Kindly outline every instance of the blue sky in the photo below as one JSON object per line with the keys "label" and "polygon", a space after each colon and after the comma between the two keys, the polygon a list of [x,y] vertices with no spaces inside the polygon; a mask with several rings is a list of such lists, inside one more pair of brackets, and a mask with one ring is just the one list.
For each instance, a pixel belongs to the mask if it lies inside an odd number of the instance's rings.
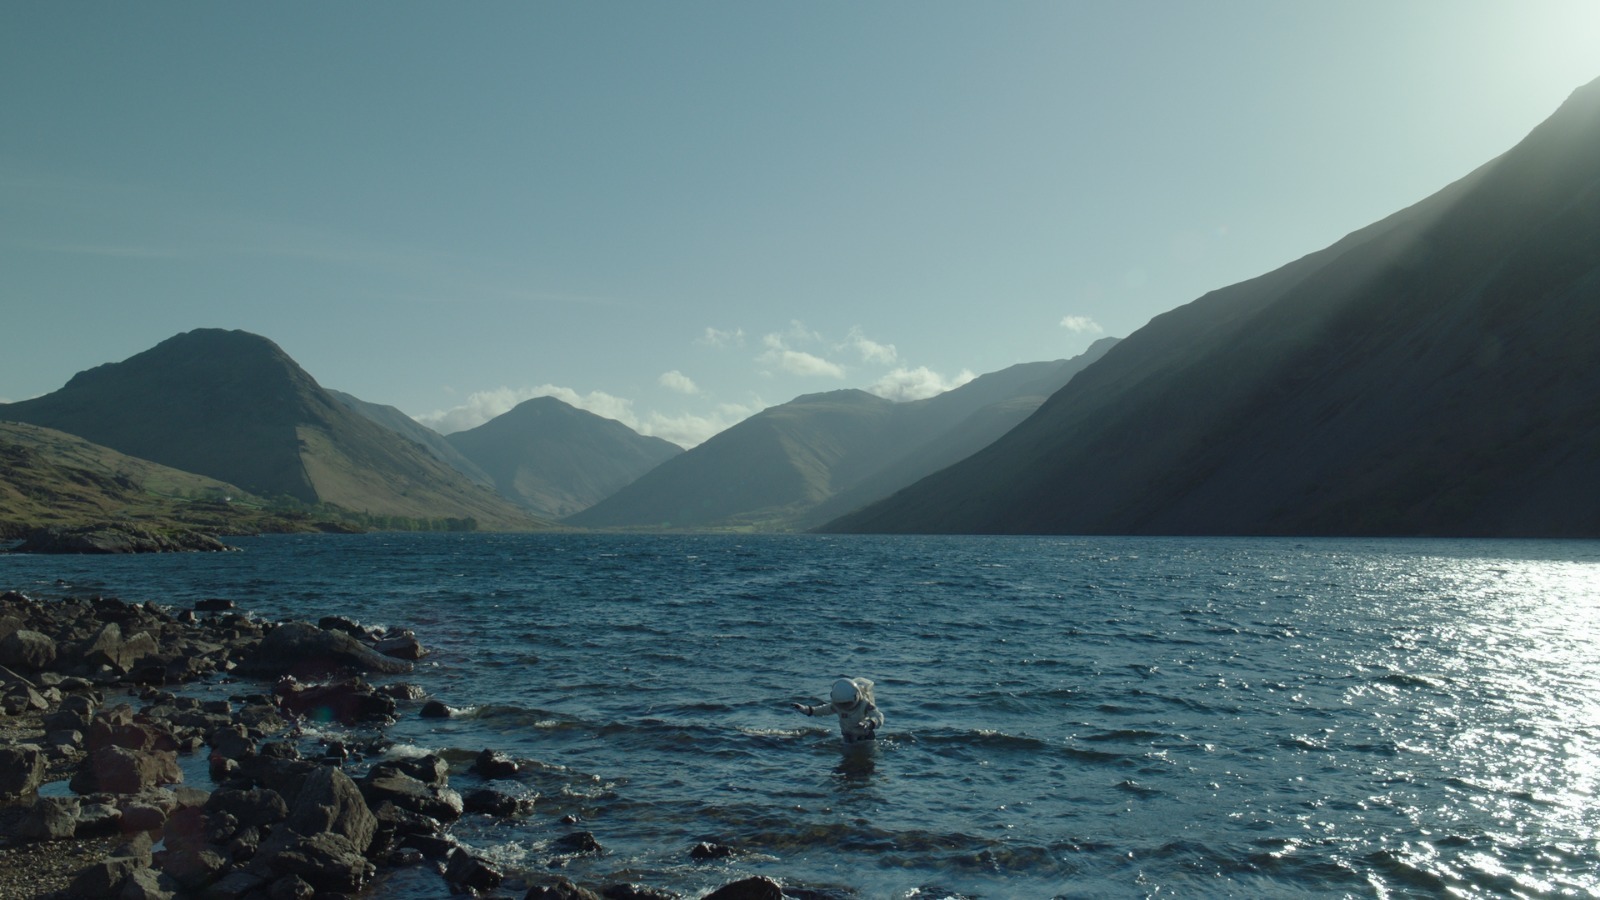
{"label": "blue sky", "polygon": [[1126,336],[1160,313],[1313,251],[1436,190],[1510,147],[1600,69],[1600,4],[1592,0],[1256,2],[384,2],[0,3],[0,399],[19,400],[56,390],[77,371],[132,355],[192,327],[242,328],[272,338],[322,383],[450,429],[469,426],[536,394],[550,394],[685,445],[798,394],[850,387],[912,399],[1016,363],[1070,357],[1101,336]]}

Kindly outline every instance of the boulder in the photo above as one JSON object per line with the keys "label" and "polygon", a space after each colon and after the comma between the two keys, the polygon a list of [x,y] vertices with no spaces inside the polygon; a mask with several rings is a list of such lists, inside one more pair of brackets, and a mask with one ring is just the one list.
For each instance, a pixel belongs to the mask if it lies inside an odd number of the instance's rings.
{"label": "boulder", "polygon": [[478,756],[472,766],[472,770],[485,779],[502,779],[511,778],[518,774],[520,767],[515,760],[501,752],[485,749]]}
{"label": "boulder", "polygon": [[583,831],[571,833],[555,840],[552,844],[553,848],[566,853],[603,853],[603,848],[591,832]]}
{"label": "boulder", "polygon": [[243,662],[240,668],[250,674],[269,677],[289,674],[301,677],[322,675],[341,671],[374,672],[389,674],[401,674],[413,671],[411,663],[379,654],[346,632],[325,630],[305,622],[288,622],[273,628],[260,643],[253,654]]}
{"label": "boulder", "polygon": [[276,792],[266,788],[222,789],[213,792],[204,807],[207,813],[222,812],[232,816],[241,826],[262,826],[273,825],[289,817],[289,808],[283,797]]}
{"label": "boulder", "polygon": [[165,851],[161,858],[160,866],[164,873],[172,877],[185,891],[196,892],[217,879],[229,866],[227,858],[219,848],[207,845],[181,847]]}
{"label": "boulder", "polygon": [[405,630],[395,633],[387,634],[375,642],[373,646],[376,651],[384,655],[400,659],[416,661],[423,658],[429,653],[418,640],[413,632]]}
{"label": "boulder", "polygon": [[174,900],[179,887],[175,880],[150,868],[140,868],[134,870],[123,883],[118,896],[119,900]]}
{"label": "boulder", "polygon": [[33,795],[44,781],[47,764],[46,756],[42,749],[34,745],[23,745],[0,747],[0,803],[16,801]]}
{"label": "boulder", "polygon": [[77,820],[80,804],[76,798],[62,797],[42,797],[37,799],[19,825],[19,835],[26,839],[38,841],[61,840],[73,837],[77,828]]}
{"label": "boulder", "polygon": [[504,879],[504,875],[494,866],[463,849],[457,848],[450,854],[444,875],[446,881],[453,889],[458,888],[473,892],[485,892],[495,890]]}
{"label": "boulder", "polygon": [[154,639],[146,632],[142,631],[130,636],[125,636],[121,627],[115,622],[106,622],[84,645],[79,655],[83,663],[91,667],[105,666],[123,676],[133,670],[142,658],[156,654],[159,649]]}
{"label": "boulder", "polygon": [[363,679],[357,678],[321,685],[302,687],[297,684],[276,689],[279,694],[281,707],[284,711],[309,718],[320,723],[336,722],[347,725],[368,722],[384,723],[393,719],[397,708],[395,699],[379,692]]}
{"label": "boulder", "polygon": [[270,900],[313,900],[317,890],[303,879],[295,875],[284,875],[273,882],[269,888],[267,895]]}
{"label": "boulder", "polygon": [[49,708],[49,702],[45,695],[28,684],[20,683],[13,683],[6,688],[1,703],[7,715],[21,715],[34,712],[41,712]]}
{"label": "boulder", "polygon": [[55,662],[57,655],[57,644],[53,638],[40,632],[24,628],[13,632],[0,641],[0,664],[10,668],[36,672],[48,668]]}
{"label": "boulder", "polygon": [[454,821],[460,818],[464,810],[464,804],[460,795],[450,788],[428,784],[403,772],[388,768],[375,768],[360,784],[360,790],[371,806],[387,801],[400,808],[446,822]]}
{"label": "boulder", "polygon": [[335,834],[347,840],[358,853],[364,853],[372,842],[378,823],[357,785],[342,770],[320,765],[307,775],[283,824],[286,829],[302,835],[321,833]]}
{"label": "boulder", "polygon": [[339,835],[328,833],[320,833],[305,837],[300,837],[279,853],[271,861],[272,871],[281,875],[287,874],[297,876],[319,891],[350,893],[359,891],[376,870],[347,839]]}
{"label": "boulder", "polygon": [[87,898],[101,898],[115,894],[123,883],[135,870],[148,867],[148,862],[132,857],[109,857],[87,866],[75,875],[68,889],[69,896]]}
{"label": "boulder", "polygon": [[734,849],[724,844],[712,842],[700,842],[690,849],[689,854],[690,858],[697,861],[706,861],[724,859],[734,855]]}
{"label": "boulder", "polygon": [[442,702],[437,700],[428,700],[419,711],[419,718],[450,718],[455,714],[455,710]]}
{"label": "boulder", "polygon": [[728,884],[706,895],[702,900],[783,900],[783,890],[774,880],[761,876],[755,876]]}
{"label": "boulder", "polygon": [[71,790],[80,794],[103,792],[122,794],[133,794],[158,785],[181,782],[182,774],[177,763],[176,754],[170,751],[140,751],[109,745],[93,752],[70,781]]}
{"label": "boulder", "polygon": [[515,797],[490,788],[481,788],[466,793],[463,797],[464,811],[485,814],[500,818],[507,818],[524,813],[532,809],[535,803],[531,800]]}
{"label": "boulder", "polygon": [[121,831],[122,811],[114,804],[107,802],[82,803],[77,817],[74,836],[80,838],[112,835]]}

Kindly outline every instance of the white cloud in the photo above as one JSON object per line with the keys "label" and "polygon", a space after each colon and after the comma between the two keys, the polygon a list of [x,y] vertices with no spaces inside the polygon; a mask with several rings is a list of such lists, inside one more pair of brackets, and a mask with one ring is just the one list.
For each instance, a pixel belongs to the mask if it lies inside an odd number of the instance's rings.
{"label": "white cloud", "polygon": [[1077,315],[1067,315],[1059,322],[1060,326],[1075,333],[1103,333],[1103,328],[1090,317]]}
{"label": "white cloud", "polygon": [[896,347],[892,344],[883,344],[867,338],[859,326],[851,328],[842,347],[855,349],[864,363],[874,363],[884,365],[891,365],[896,362],[898,355]]}
{"label": "white cloud", "polygon": [[946,378],[925,367],[909,368],[901,367],[889,372],[867,390],[871,393],[893,401],[907,401],[923,399],[941,394],[971,381],[977,376],[968,369],[951,378]]}
{"label": "white cloud", "polygon": [[713,347],[740,346],[744,344],[745,335],[741,327],[730,331],[707,327],[703,335],[696,339],[696,343]]}
{"label": "white cloud", "polygon": [[774,348],[758,357],[758,362],[777,368],[789,374],[804,376],[815,376],[842,379],[846,376],[842,367],[825,359],[803,351]]}
{"label": "white cloud", "polygon": [[676,370],[672,370],[662,374],[657,379],[659,384],[671,390],[688,395],[698,394],[700,390],[693,380]]}
{"label": "white cloud", "polygon": [[688,448],[692,448],[754,414],[764,407],[735,404],[720,404],[712,414],[705,415],[685,414],[673,416],[653,412],[638,430],[642,434],[658,437]]}
{"label": "white cloud", "polygon": [[538,397],[549,396],[598,415],[616,420],[637,430],[638,422],[632,410],[632,401],[599,391],[581,394],[571,388],[546,384],[535,387],[513,388],[506,387],[471,393],[463,405],[412,417],[417,421],[443,434],[448,434],[473,428],[509,411],[521,402]]}

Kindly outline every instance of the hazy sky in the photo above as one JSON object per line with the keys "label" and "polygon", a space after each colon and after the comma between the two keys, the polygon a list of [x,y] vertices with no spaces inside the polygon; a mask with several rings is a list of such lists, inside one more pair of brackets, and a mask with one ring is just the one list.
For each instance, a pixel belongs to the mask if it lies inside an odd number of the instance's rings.
{"label": "hazy sky", "polygon": [[546,392],[688,446],[762,408],[808,393],[848,387],[913,398],[1016,363],[1073,356],[1104,335],[1126,336],[1157,314],[1307,254],[1436,190],[1510,147],[1600,69],[1600,1],[1161,2],[382,2],[0,3],[0,400],[53,392],[78,370],[125,358],[192,327],[240,328],[272,338],[325,386],[394,406],[449,431]]}

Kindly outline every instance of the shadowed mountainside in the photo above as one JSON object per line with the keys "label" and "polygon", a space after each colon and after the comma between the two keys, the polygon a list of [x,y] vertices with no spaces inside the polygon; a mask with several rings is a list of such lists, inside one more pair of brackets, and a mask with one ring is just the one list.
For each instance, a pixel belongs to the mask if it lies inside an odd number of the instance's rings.
{"label": "shadowed mountainside", "polygon": [[128,359],[81,372],[53,394],[0,407],[0,417],[53,428],[133,456],[225,481],[267,498],[286,497],[308,504],[327,503],[355,513],[406,518],[471,520],[485,529],[527,529],[541,525],[485,488],[472,483],[423,448],[355,412],[327,392],[270,340],[240,331],[201,329],[181,334]]}
{"label": "shadowed mountainside", "polygon": [[549,396],[528,400],[477,428],[448,435],[443,439],[450,448],[486,475],[499,494],[535,515],[552,519],[567,516],[592,506],[664,462],[683,453],[682,448],[663,439],[641,435],[621,423],[584,411]]}
{"label": "shadowed mountainside", "polygon": [[855,389],[807,395],[759,413],[660,466],[567,522],[586,527],[748,528],[773,531],[800,528],[825,520],[821,511],[836,500],[856,505],[875,499],[994,440],[1117,342],[1106,338],[1075,359],[1020,365],[987,375],[933,398],[898,403]]}
{"label": "shadowed mountainside", "polygon": [[1600,340],[1600,84],[1585,85],[1516,147],[1429,198],[1273,272],[1215,292],[1151,321],[1051,398],[1036,414],[989,448],[877,504],[828,524],[825,531],[854,532],[1569,536],[1600,536],[1600,371],[1594,364]]}

